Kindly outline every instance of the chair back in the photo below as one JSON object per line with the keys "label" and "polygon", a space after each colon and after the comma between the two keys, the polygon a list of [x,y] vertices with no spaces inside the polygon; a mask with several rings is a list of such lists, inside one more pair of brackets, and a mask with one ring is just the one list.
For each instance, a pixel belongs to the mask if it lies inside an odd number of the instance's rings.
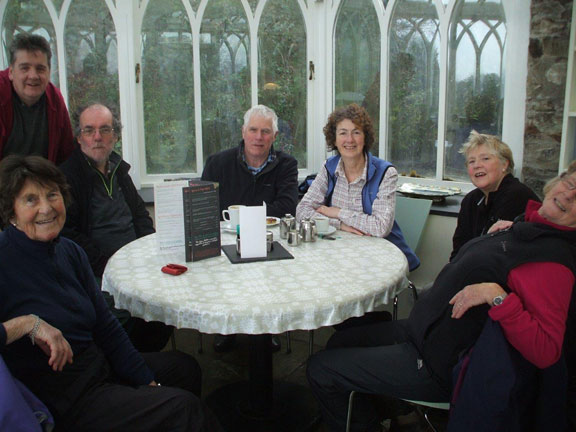
{"label": "chair back", "polygon": [[405,241],[412,250],[416,252],[433,200],[412,198],[397,195],[396,200],[395,219],[402,231]]}

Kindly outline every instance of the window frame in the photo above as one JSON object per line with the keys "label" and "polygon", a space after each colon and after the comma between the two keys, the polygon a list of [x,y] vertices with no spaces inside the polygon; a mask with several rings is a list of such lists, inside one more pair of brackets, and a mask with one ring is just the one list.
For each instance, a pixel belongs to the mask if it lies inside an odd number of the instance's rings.
{"label": "window frame", "polygon": [[[117,2],[105,0],[115,25],[117,36],[120,103],[120,112],[124,126],[122,133],[123,157],[132,166],[131,175],[137,187],[150,188],[155,183],[169,178],[182,177],[184,174],[146,174],[142,84],[136,82],[136,70],[142,59],[140,42],[141,28],[147,5],[152,0],[128,0]],[[320,170],[327,155],[322,129],[334,103],[334,71],[335,27],[342,0],[325,1],[319,0],[295,0],[301,9],[306,32],[307,76],[311,74],[309,64],[314,63],[313,78],[307,81],[307,168],[299,170],[300,178]],[[506,21],[507,32],[503,67],[505,72],[502,139],[510,145],[516,162],[516,176],[520,177],[524,158],[524,133],[526,106],[526,83],[528,68],[528,49],[530,26],[530,0],[502,0]],[[440,64],[438,142],[444,142],[444,130],[446,109],[448,29],[457,2],[453,0],[446,4],[441,0],[433,0],[440,23]],[[64,34],[67,13],[73,0],[65,0],[58,12],[50,0],[42,0],[55,28],[60,89],[66,101],[68,96]],[[258,95],[258,69],[257,44],[258,27],[267,0],[261,0],[253,14],[248,0],[240,0],[247,15],[251,41],[251,92],[252,104],[256,104]],[[384,0],[372,0],[381,31],[381,71],[388,71],[388,33],[394,8],[399,0],[390,0],[384,8]],[[203,167],[200,68],[198,61],[193,64],[194,79],[195,129],[197,146],[196,153],[198,172],[190,175],[199,176]],[[192,25],[192,46],[194,59],[200,59],[199,35],[202,17],[209,0],[201,0],[197,11],[193,10],[189,0],[181,0]],[[387,103],[389,90],[387,73],[381,73],[381,94],[379,147],[380,155],[387,155]],[[438,146],[436,174],[434,178],[418,178],[419,183],[460,187],[466,192],[474,187],[468,182],[447,182],[442,180],[444,155],[442,146]],[[3,19],[9,0],[0,0],[0,19]],[[0,50],[0,65],[9,66],[4,50]],[[399,177],[399,184],[415,180],[408,177]]]}

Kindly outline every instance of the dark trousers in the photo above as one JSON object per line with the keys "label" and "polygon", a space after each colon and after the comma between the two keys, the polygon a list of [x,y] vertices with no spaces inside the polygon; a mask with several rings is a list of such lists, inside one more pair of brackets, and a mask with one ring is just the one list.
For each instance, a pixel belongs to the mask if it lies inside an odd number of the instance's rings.
{"label": "dark trousers", "polygon": [[345,431],[350,391],[361,393],[356,395],[354,405],[352,431],[380,431],[379,418],[369,395],[377,394],[395,398],[444,402],[449,401],[449,394],[440,386],[421,362],[416,348],[408,342],[403,320],[349,328],[335,333],[328,342],[326,349],[314,355],[308,360],[307,377],[312,390],[320,405],[325,422],[331,431]]}
{"label": "dark trousers", "polygon": [[201,375],[200,367],[192,357],[180,352],[143,353],[144,359],[153,372],[160,387],[153,387],[145,385],[135,387],[123,384],[113,379],[105,380],[92,387],[79,398],[65,416],[56,420],[56,431],[110,432],[115,431],[151,431],[204,431],[208,432],[221,431],[218,422],[200,401]]}

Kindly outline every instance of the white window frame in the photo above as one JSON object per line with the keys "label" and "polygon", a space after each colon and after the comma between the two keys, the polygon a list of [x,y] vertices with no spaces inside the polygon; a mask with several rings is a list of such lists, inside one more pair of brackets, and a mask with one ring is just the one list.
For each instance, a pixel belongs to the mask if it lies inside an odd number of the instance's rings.
{"label": "white window frame", "polygon": [[[124,0],[120,1],[104,0],[109,9],[117,32],[120,110],[124,126],[122,133],[123,157],[132,166],[131,175],[137,187],[151,187],[154,183],[169,178],[180,177],[184,174],[146,175],[142,79],[136,84],[135,73],[137,65],[142,63],[140,37],[142,23],[147,5],[152,0]],[[307,169],[300,169],[300,177],[319,171],[327,155],[322,129],[333,106],[334,42],[335,26],[339,9],[344,0],[296,0],[303,13],[307,44],[307,63],[314,62],[313,79],[307,81]],[[524,158],[524,137],[527,69],[530,22],[530,0],[502,0],[506,18],[507,37],[504,60],[504,97],[502,138],[512,149],[516,164],[516,175],[520,177]],[[440,24],[440,81],[438,142],[444,142],[444,131],[447,85],[447,38],[450,20],[454,12],[456,0],[452,0],[445,6],[442,0],[434,0]],[[60,88],[66,100],[68,95],[64,41],[66,15],[73,0],[65,0],[58,12],[50,0],[43,0],[55,28]],[[240,0],[246,12],[251,40],[251,80],[252,103],[257,103],[258,85],[258,62],[256,37],[261,16],[268,0],[260,0],[254,15],[247,0]],[[399,0],[390,0],[385,9],[382,0],[372,0],[381,31],[381,70],[387,71],[388,30],[394,7]],[[200,176],[203,165],[200,73],[199,63],[195,61],[193,67],[194,80],[196,151],[198,172],[190,175]],[[192,26],[194,60],[200,59],[199,33],[203,14],[210,0],[202,0],[197,11],[193,10],[188,0],[181,0]],[[379,151],[382,156],[387,154],[387,106],[388,82],[386,73],[381,73],[381,93]],[[466,191],[472,188],[470,183],[442,182],[443,148],[439,146],[437,156],[437,172],[435,178],[417,179],[419,183],[458,186]],[[9,0],[0,0],[0,19],[4,14]],[[0,54],[0,64],[4,68],[8,66],[3,50]],[[411,177],[400,177],[399,183],[414,181]]]}

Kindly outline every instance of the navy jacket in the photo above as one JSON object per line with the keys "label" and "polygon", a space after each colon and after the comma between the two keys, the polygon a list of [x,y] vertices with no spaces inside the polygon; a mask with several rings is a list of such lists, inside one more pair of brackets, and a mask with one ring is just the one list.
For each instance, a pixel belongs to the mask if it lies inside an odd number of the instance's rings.
{"label": "navy jacket", "polygon": [[[372,205],[377,196],[378,190],[388,168],[392,166],[390,162],[374,157],[370,152],[366,155],[368,159],[367,180],[362,192],[362,201],[364,213],[369,215],[372,214]],[[404,253],[407,258],[409,266],[409,270],[412,271],[419,267],[420,261],[416,255],[406,243],[401,230],[395,219],[392,228],[386,239],[394,244]],[[335,172],[341,156],[336,155],[327,160],[325,165],[328,175],[328,188],[326,194],[326,205],[331,206],[332,194],[336,183]]]}
{"label": "navy jacket", "polygon": [[459,376],[462,383],[457,393],[453,395],[453,403],[447,432],[544,432],[565,430],[566,369],[563,357],[553,365],[545,369],[540,369],[529,362],[507,342],[499,323],[488,319],[467,360],[467,367],[462,368],[465,356],[454,370],[453,374],[455,382]]}

